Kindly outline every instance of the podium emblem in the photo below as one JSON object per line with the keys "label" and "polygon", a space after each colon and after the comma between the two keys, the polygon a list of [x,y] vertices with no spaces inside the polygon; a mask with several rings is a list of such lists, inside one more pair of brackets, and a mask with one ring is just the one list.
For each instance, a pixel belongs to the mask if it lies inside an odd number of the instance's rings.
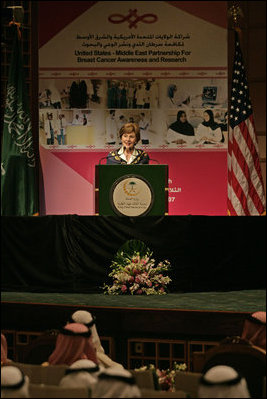
{"label": "podium emblem", "polygon": [[110,192],[110,201],[114,211],[116,213],[120,216],[145,216],[150,210],[153,205],[154,199],[154,193],[152,187],[148,181],[144,177],[137,175],[134,174],[130,175],[126,175],[116,180],[112,186]]}

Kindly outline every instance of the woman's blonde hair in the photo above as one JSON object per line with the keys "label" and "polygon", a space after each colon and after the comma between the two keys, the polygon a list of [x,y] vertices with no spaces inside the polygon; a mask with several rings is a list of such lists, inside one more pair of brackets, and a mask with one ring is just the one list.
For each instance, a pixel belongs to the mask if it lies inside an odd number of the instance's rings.
{"label": "woman's blonde hair", "polygon": [[140,130],[139,126],[135,123],[126,123],[120,128],[119,135],[120,139],[124,133],[129,133],[134,132],[136,137],[136,144],[140,139]]}

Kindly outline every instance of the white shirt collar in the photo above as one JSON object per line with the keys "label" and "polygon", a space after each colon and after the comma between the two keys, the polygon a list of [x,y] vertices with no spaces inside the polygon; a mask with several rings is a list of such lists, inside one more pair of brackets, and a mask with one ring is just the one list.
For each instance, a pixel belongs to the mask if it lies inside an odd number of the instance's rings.
{"label": "white shirt collar", "polygon": [[121,158],[127,162],[127,163],[128,164],[132,163],[135,158],[137,157],[138,153],[138,152],[134,147],[134,150],[132,154],[131,155],[131,156],[128,161],[126,159],[126,157],[123,150],[123,147],[121,147],[118,152],[118,154],[120,157]]}

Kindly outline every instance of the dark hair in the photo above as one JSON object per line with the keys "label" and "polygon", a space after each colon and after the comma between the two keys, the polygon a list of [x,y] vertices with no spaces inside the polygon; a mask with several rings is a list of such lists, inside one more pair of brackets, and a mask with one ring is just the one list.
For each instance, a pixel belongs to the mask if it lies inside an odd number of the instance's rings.
{"label": "dark hair", "polygon": [[208,114],[210,119],[212,122],[213,124],[214,120],[214,115],[212,110],[206,109],[208,110],[206,110],[203,112]]}
{"label": "dark hair", "polygon": [[186,117],[186,112],[181,110],[179,111],[178,111],[177,115],[177,119],[179,122],[181,117],[184,113]]}
{"label": "dark hair", "polygon": [[134,132],[136,136],[136,144],[140,139],[140,131],[139,126],[135,123],[125,123],[121,128],[119,132],[119,137],[121,138],[124,133],[129,133]]}

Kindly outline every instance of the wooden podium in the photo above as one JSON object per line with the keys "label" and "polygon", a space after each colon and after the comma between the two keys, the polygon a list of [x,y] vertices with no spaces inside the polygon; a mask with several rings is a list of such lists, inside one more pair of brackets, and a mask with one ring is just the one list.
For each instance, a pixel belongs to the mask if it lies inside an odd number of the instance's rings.
{"label": "wooden podium", "polygon": [[132,217],[141,216],[156,216],[168,214],[168,165],[96,165],[95,170],[95,215],[107,215],[128,216]]}

